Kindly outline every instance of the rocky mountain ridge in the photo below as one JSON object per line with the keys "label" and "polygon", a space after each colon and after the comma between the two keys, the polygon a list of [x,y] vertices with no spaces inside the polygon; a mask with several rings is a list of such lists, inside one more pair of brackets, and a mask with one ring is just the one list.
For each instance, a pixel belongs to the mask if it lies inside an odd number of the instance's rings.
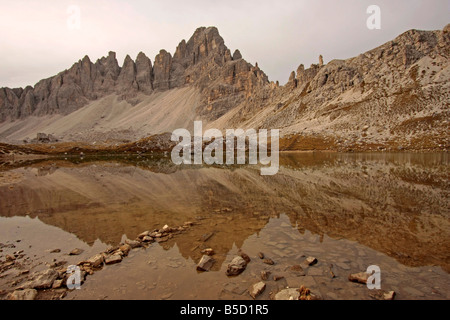
{"label": "rocky mountain ridge", "polygon": [[420,149],[432,145],[447,150],[450,146],[449,136],[450,68],[449,62],[450,52],[450,24],[441,31],[427,31],[411,30],[404,33],[392,41],[351,59],[343,60],[333,60],[325,65],[321,55],[318,62],[307,69],[302,65],[292,72],[289,82],[283,87],[266,87],[253,96],[253,103],[245,103],[232,110],[227,116],[226,121],[220,119],[212,123],[211,127],[230,127],[239,126],[251,128],[280,128],[284,136],[319,136],[325,139],[334,139],[341,145],[358,143],[386,145],[394,140],[398,146],[414,145]]}
{"label": "rocky mountain ridge", "polygon": [[[305,138],[318,140],[324,149],[345,149],[351,146],[369,146],[382,149],[389,145],[400,148],[412,146],[416,149],[433,149],[447,150],[450,146],[448,130],[450,91],[450,24],[442,30],[430,31],[409,30],[388,43],[353,58],[325,63],[322,56],[308,68],[302,65],[292,72],[288,83],[283,86],[270,81],[262,70],[244,60],[237,49],[232,55],[216,27],[199,28],[188,41],[181,41],[173,55],[162,49],[153,62],[142,52],[134,62],[128,55],[121,68],[113,52],[93,64],[87,56],[67,70],[51,78],[40,81],[34,88],[16,89],[0,88],[0,139],[9,142],[35,136],[41,131],[66,141],[96,141],[119,137],[129,141],[167,132],[198,119],[205,121],[204,128],[255,128],[280,129],[288,150],[303,150]],[[85,122],[83,126],[72,125]]]}
{"label": "rocky mountain ridge", "polygon": [[[209,118],[216,118],[230,109],[230,98],[240,100],[242,92],[251,90],[254,86],[268,84],[268,78],[258,67],[254,67],[245,61],[237,49],[232,56],[216,27],[202,27],[197,29],[189,41],[181,41],[173,56],[165,50],[161,50],[153,62],[141,51],[134,62],[128,54],[120,68],[114,52],[109,52],[108,56],[100,59],[93,63],[87,55],[68,69],[53,77],[39,81],[34,87],[28,86],[24,89],[20,89],[0,88],[0,121],[23,119],[30,116],[41,116],[53,114],[68,114],[79,109],[93,101],[114,93],[133,105],[139,103],[138,93],[149,95],[155,92],[164,91],[189,85],[196,85],[204,94],[203,109],[215,110],[207,114]],[[226,100],[220,99],[224,95],[228,96]],[[200,115],[208,112],[200,110]]]}

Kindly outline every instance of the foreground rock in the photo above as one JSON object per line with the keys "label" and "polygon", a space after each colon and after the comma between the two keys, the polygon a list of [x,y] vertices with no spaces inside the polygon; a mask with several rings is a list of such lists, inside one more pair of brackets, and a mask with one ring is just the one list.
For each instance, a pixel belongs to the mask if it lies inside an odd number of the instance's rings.
{"label": "foreground rock", "polygon": [[137,236],[137,238],[142,240],[144,238],[150,235],[150,231],[146,231],[142,233]]}
{"label": "foreground rock", "polygon": [[38,132],[36,138],[31,141],[33,143],[37,143],[35,142],[42,143],[52,143],[60,141],[57,138],[51,134],[39,133]]}
{"label": "foreground rock", "polygon": [[240,274],[246,269],[247,263],[242,257],[238,256],[234,258],[228,266],[227,268],[226,275],[229,276],[236,276]]}
{"label": "foreground rock", "polygon": [[245,260],[247,264],[251,262],[251,258],[245,253],[241,251],[239,251],[239,255]]}
{"label": "foreground rock", "polygon": [[101,254],[98,254],[90,258],[85,262],[82,262],[88,264],[94,268],[99,268],[103,266],[104,258],[105,257]]}
{"label": "foreground rock", "polygon": [[367,281],[370,276],[369,274],[365,272],[361,272],[361,273],[350,274],[348,278],[350,282],[355,282],[363,284],[367,284]]}
{"label": "foreground rock", "polygon": [[31,280],[25,283],[18,288],[20,289],[47,289],[52,287],[53,283],[58,277],[58,272],[52,269],[49,269],[42,272],[39,272],[35,273],[31,276]]}
{"label": "foreground rock", "polygon": [[114,255],[109,256],[105,258],[105,264],[108,265],[116,264],[121,262],[122,260],[122,256],[118,254],[114,254]]}
{"label": "foreground rock", "polygon": [[84,250],[77,248],[73,249],[69,254],[70,255],[79,255],[83,253],[84,251]]}
{"label": "foreground rock", "polygon": [[299,293],[298,289],[293,288],[290,288],[282,290],[275,295],[274,300],[299,300],[300,296],[300,291]]}
{"label": "foreground rock", "polygon": [[140,242],[136,240],[131,240],[127,239],[126,241],[125,239],[125,243],[129,245],[132,249],[138,248],[142,246],[141,242]]}
{"label": "foreground rock", "polygon": [[295,265],[287,269],[291,272],[291,273],[297,276],[304,276],[306,275],[303,269],[300,265]]}
{"label": "foreground rock", "polygon": [[311,293],[310,289],[307,288],[303,286],[302,285],[299,289],[295,288],[289,288],[282,290],[275,295],[273,299],[276,300],[320,300],[320,297],[316,296],[315,294]]}
{"label": "foreground rock", "polygon": [[200,271],[209,271],[215,262],[215,260],[209,256],[208,255],[204,255],[201,259],[197,266],[197,270]]}
{"label": "foreground rock", "polygon": [[270,265],[274,265],[275,263],[272,259],[266,258],[268,259],[264,259],[263,262],[266,264]]}
{"label": "foreground rock", "polygon": [[23,290],[17,290],[9,294],[7,297],[8,300],[34,300],[36,297],[38,292],[34,289],[25,289]]}
{"label": "foreground rock", "polygon": [[319,300],[319,297],[313,294],[310,290],[311,289],[306,288],[305,286],[301,286],[299,290],[300,296],[299,300]]}
{"label": "foreground rock", "polygon": [[393,300],[395,299],[396,293],[393,291],[385,292],[387,291],[380,290],[376,290],[368,295],[374,299],[379,300],[384,300],[388,301]]}
{"label": "foreground rock", "polygon": [[[143,242],[148,243],[155,241],[153,240],[155,239],[149,236],[144,236],[142,239]],[[160,236],[159,236],[157,240],[159,241],[160,240]]]}
{"label": "foreground rock", "polygon": [[259,282],[255,284],[249,289],[249,293],[252,298],[255,299],[261,294],[263,293],[266,287],[266,284],[263,282]]}
{"label": "foreground rock", "polygon": [[312,266],[318,263],[318,260],[314,257],[310,257],[306,258],[306,259],[304,263],[309,266]]}
{"label": "foreground rock", "polygon": [[268,280],[269,276],[271,275],[271,272],[269,271],[261,271],[261,279],[265,281]]}
{"label": "foreground rock", "polygon": [[200,252],[203,254],[209,255],[207,256],[213,256],[215,253],[213,249],[212,248],[208,248],[203,250]]}
{"label": "foreground rock", "polygon": [[273,281],[279,281],[285,278],[284,276],[276,275],[273,276]]}
{"label": "foreground rock", "polygon": [[62,279],[58,280],[55,280],[52,286],[52,289],[57,289],[62,287],[64,283],[64,280]]}
{"label": "foreground rock", "polygon": [[8,254],[5,256],[6,262],[11,262],[16,260],[17,259],[13,256]]}

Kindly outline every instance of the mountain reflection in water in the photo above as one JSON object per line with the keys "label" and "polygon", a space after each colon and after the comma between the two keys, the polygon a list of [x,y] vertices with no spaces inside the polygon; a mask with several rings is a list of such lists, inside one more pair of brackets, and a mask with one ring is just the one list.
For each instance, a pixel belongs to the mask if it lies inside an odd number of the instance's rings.
{"label": "mountain reflection in water", "polygon": [[263,229],[272,217],[287,216],[291,224],[301,234],[307,232],[332,238],[352,240],[385,254],[408,266],[437,265],[450,272],[450,185],[447,154],[347,154],[325,153],[289,153],[280,155],[281,168],[277,176],[261,176],[259,168],[253,166],[217,167],[195,166],[174,166],[168,158],[149,159],[142,157],[90,158],[67,161],[54,159],[23,163],[4,163],[0,172],[0,215],[4,217],[24,216],[37,217],[43,222],[69,232],[91,245],[98,239],[107,244],[118,244],[124,235],[132,239],[143,231],[161,228],[165,224],[176,226],[188,221],[201,221],[201,228],[195,228],[189,236],[181,236],[168,243],[169,247],[176,245],[185,258],[199,259],[199,253],[192,249],[199,238],[208,233],[215,234],[207,244],[217,252],[225,254],[235,245],[239,247],[247,238]]}

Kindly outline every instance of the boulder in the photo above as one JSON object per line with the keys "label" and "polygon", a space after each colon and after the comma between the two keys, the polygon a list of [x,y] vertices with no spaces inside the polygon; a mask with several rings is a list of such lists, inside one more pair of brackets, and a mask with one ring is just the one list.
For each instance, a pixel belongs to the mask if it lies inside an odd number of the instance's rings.
{"label": "boulder", "polygon": [[203,254],[209,255],[207,256],[213,256],[215,253],[213,249],[212,248],[208,248],[203,250],[200,252]]}
{"label": "boulder", "polygon": [[52,287],[53,283],[58,277],[59,273],[52,269],[47,269],[47,270],[40,272],[35,273],[31,276],[31,280],[28,281],[19,287],[19,289],[47,289]]}
{"label": "boulder", "polygon": [[120,251],[122,251],[125,256],[127,256],[131,250],[132,248],[129,244],[125,244],[119,247]]}
{"label": "boulder", "polygon": [[142,239],[143,242],[152,242],[154,239],[152,237],[148,236],[144,236]]}
{"label": "boulder", "polygon": [[317,264],[318,260],[314,257],[310,257],[306,258],[306,259],[304,263],[309,266],[311,266]]}
{"label": "boulder", "polygon": [[104,260],[104,256],[102,254],[98,254],[92,257],[87,260],[86,259],[86,263],[90,264],[93,268],[100,268],[103,264]]}
{"label": "boulder", "polygon": [[246,269],[247,263],[242,257],[238,256],[236,257],[235,257],[227,267],[226,274],[228,276],[236,276],[240,274]]}
{"label": "boulder", "polygon": [[255,299],[261,294],[263,293],[266,287],[266,284],[263,282],[259,282],[251,286],[250,290],[249,288],[249,293],[252,298]]}
{"label": "boulder", "polygon": [[270,271],[261,271],[261,279],[265,281],[268,280],[269,277],[271,273]]}
{"label": "boulder", "polygon": [[371,275],[366,272],[359,272],[361,273],[350,274],[348,278],[350,282],[355,282],[363,284],[367,284],[367,281],[370,276]]}
{"label": "boulder", "polygon": [[251,262],[251,258],[245,253],[241,251],[240,250],[239,254],[246,262],[247,264]]}
{"label": "boulder", "polygon": [[290,288],[282,290],[276,294],[275,293],[274,300],[299,300],[300,296],[300,293],[298,289],[293,288]]}
{"label": "boulder", "polygon": [[147,231],[143,232],[137,236],[137,238],[142,239],[145,237],[150,235],[150,231]]}
{"label": "boulder", "polygon": [[107,256],[105,259],[105,264],[108,265],[116,264],[121,262],[122,260],[122,256],[118,254],[112,254],[114,255]]}
{"label": "boulder", "polygon": [[35,300],[36,297],[38,292],[34,289],[25,289],[23,290],[16,290],[8,295],[7,298],[9,300]]}
{"label": "boulder", "polygon": [[383,293],[383,300],[394,300],[394,299],[396,295],[397,294],[393,291],[391,291]]}
{"label": "boulder", "polygon": [[134,240],[132,240],[126,239],[125,242],[127,244],[133,249],[136,248],[141,247],[141,242]]}
{"label": "boulder", "polygon": [[197,270],[200,271],[209,271],[215,262],[215,260],[209,256],[208,255],[204,255],[199,262],[197,266]]}
{"label": "boulder", "polygon": [[69,254],[70,255],[79,255],[83,253],[85,251],[82,249],[76,248],[72,250]]}
{"label": "boulder", "polygon": [[396,294],[394,291],[385,292],[387,291],[379,290],[375,290],[369,294],[370,296],[371,297],[377,300],[387,300],[387,301],[396,299],[395,298]]}

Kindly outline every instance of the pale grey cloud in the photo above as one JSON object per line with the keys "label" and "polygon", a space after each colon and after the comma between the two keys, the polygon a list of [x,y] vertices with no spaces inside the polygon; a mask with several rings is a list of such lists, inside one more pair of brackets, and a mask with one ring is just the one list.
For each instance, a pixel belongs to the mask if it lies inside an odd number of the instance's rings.
{"label": "pale grey cloud", "polygon": [[[134,57],[142,50],[152,59],[163,48],[173,53],[180,40],[189,38],[198,26],[217,26],[227,45],[232,50],[239,48],[248,62],[257,62],[272,80],[286,81],[291,71],[296,69],[300,63],[307,65],[317,62],[319,54],[323,55],[326,63],[329,59],[353,57],[392,39],[401,33],[411,28],[428,30],[441,29],[449,22],[450,2],[446,0],[292,0],[279,1],[267,0],[244,1],[230,0],[226,1],[194,0],[189,1],[107,0],[88,1],[84,0],[49,0],[31,1],[18,0],[14,1],[0,1],[0,26],[2,33],[0,40],[0,86],[15,87],[33,85],[40,79],[49,77],[67,68],[87,54],[93,61],[115,50],[120,64],[127,53]],[[370,4],[379,5],[382,11],[382,30],[371,30],[366,27],[367,14],[366,9]],[[71,5],[77,5],[81,10],[81,30],[70,30],[67,26],[67,8]]]}

